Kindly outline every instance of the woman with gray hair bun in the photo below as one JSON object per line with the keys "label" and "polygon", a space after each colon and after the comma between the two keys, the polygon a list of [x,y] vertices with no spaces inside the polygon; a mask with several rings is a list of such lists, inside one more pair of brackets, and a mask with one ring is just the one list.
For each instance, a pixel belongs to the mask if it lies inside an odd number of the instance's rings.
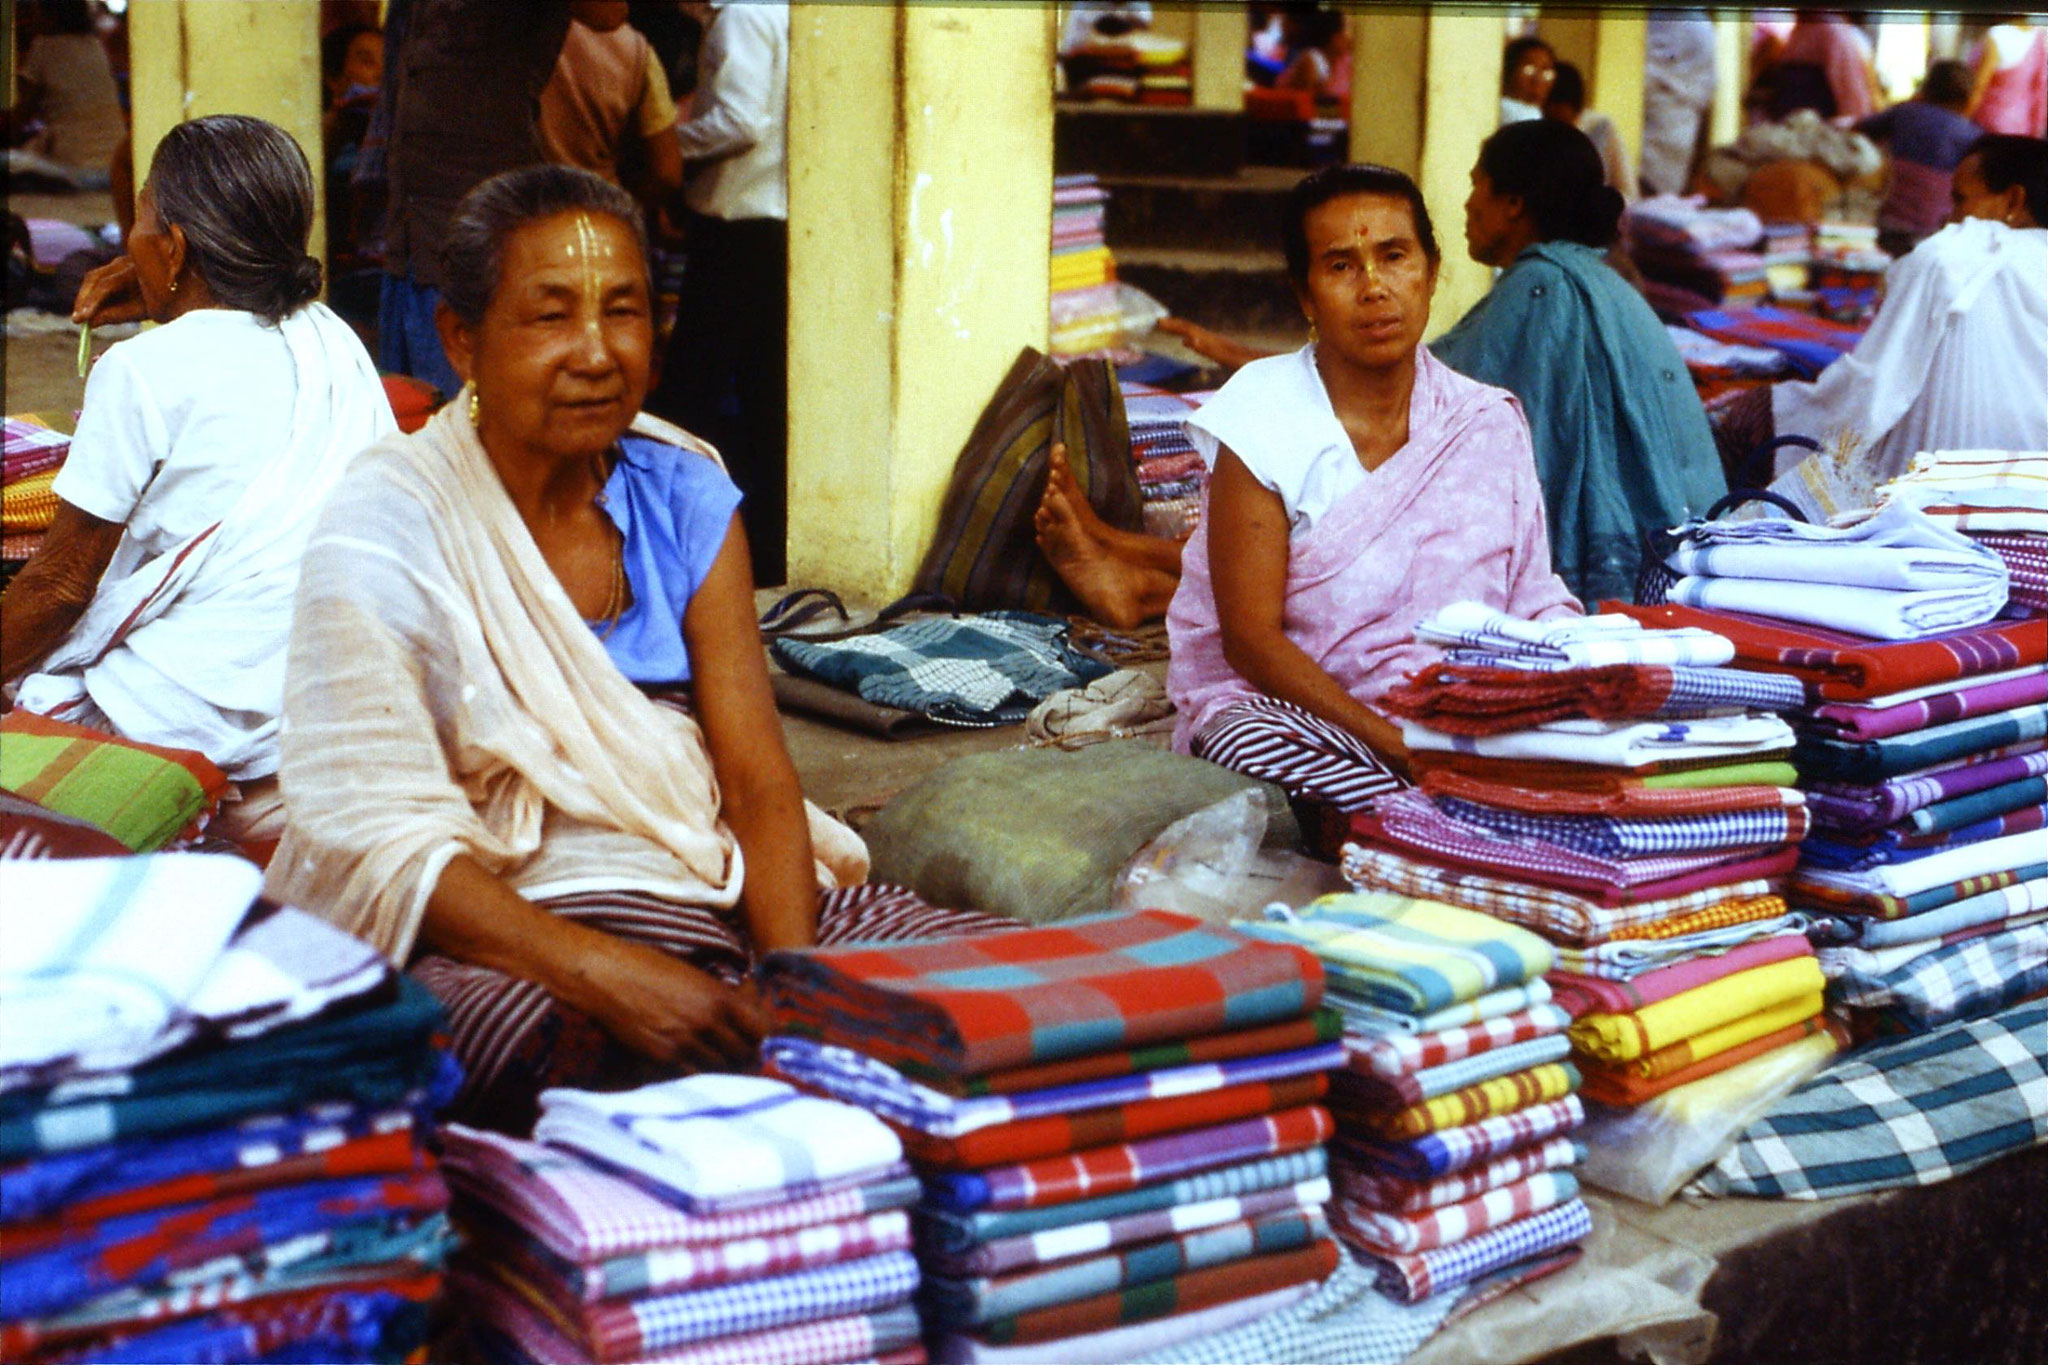
{"label": "woman with gray hair bun", "polygon": [[59,508],[41,547],[10,587],[0,628],[0,667],[21,708],[142,742],[202,752],[240,785],[242,799],[224,811],[215,831],[258,842],[276,837],[281,809],[275,790],[286,647],[299,564],[316,512],[350,458],[396,427],[379,379],[356,334],[319,301],[321,266],[306,250],[315,204],[307,158],[284,130],[251,116],[217,115],[176,125],[159,144],[140,194],[125,257],[88,275],[74,304],[74,320],[90,325],[146,319],[161,324],[111,348],[93,370],[67,462],[54,483]]}

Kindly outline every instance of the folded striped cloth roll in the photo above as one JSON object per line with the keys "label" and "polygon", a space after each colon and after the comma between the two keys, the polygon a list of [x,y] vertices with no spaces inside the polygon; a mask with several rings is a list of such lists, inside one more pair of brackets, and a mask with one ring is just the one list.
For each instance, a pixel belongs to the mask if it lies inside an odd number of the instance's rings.
{"label": "folded striped cloth roll", "polygon": [[1587,1056],[1610,1065],[1626,1062],[1772,1007],[1820,993],[1826,984],[1818,962],[1809,949],[1805,954],[1742,971],[1627,1013],[1593,1013],[1574,1022],[1569,1033],[1576,1048]]}
{"label": "folded striped cloth roll", "polygon": [[1339,1074],[1332,1083],[1332,1093],[1345,1104],[1397,1108],[1414,1106],[1479,1083],[1552,1062],[1561,1062],[1570,1054],[1570,1041],[1561,1029],[1548,1034],[1392,1079],[1349,1071]]}
{"label": "folded striped cloth roll", "polygon": [[1394,1212],[1416,1213],[1467,1201],[1478,1195],[1516,1183],[1532,1175],[1575,1165],[1583,1158],[1583,1151],[1571,1138],[1562,1136],[1529,1143],[1478,1165],[1431,1180],[1418,1181],[1383,1173],[1366,1171],[1346,1163],[1338,1168],[1333,1183],[1339,1198],[1362,1207]]}
{"label": "folded striped cloth roll", "polygon": [[1552,1000],[1548,982],[1538,977],[1522,985],[1501,989],[1423,1016],[1379,1008],[1333,990],[1326,999],[1327,1005],[1338,1012],[1349,1035],[1436,1036],[1473,1025],[1524,1013]]}
{"label": "folded striped cloth roll", "polygon": [[1406,1214],[1376,1210],[1344,1202],[1333,1208],[1333,1217],[1344,1239],[1365,1251],[1384,1254],[1425,1252],[1470,1238],[1577,1198],[1579,1182],[1567,1171],[1545,1171],[1452,1205]]}
{"label": "folded striped cloth roll", "polygon": [[945,1328],[976,1327],[1000,1318],[1113,1292],[1138,1293],[1143,1287],[1184,1273],[1264,1255],[1305,1248],[1329,1235],[1322,1208],[1282,1210],[1255,1218],[1187,1232],[1100,1254],[998,1276],[963,1278],[928,1275],[920,1293],[928,1323]]}
{"label": "folded striped cloth roll", "polygon": [[1721,785],[1687,788],[1653,787],[1619,781],[1610,789],[1520,785],[1452,770],[1433,768],[1421,773],[1421,790],[1435,798],[1457,798],[1502,809],[1517,810],[1536,815],[1596,817],[1620,819],[1666,819],[1727,811],[1790,809],[1805,806],[1805,796],[1797,787],[1760,785]]}
{"label": "folded striped cloth roll", "polygon": [[1592,1013],[1628,1013],[1745,970],[1812,953],[1811,947],[1804,933],[1790,932],[1743,944],[1721,952],[1695,956],[1625,980],[1553,971],[1551,979],[1558,1003],[1578,1017]]}
{"label": "folded striped cloth roll", "polygon": [[890,1066],[858,1052],[791,1036],[774,1036],[762,1042],[762,1060],[775,1074],[935,1139],[948,1140],[1023,1121],[1102,1108],[1216,1092],[1234,1086],[1312,1074],[1341,1065],[1344,1050],[1335,1042],[1224,1061],[1135,1073],[1029,1091],[961,1098],[923,1086]]}
{"label": "folded striped cloth roll", "polygon": [[1592,1214],[1582,1199],[1575,1198],[1547,1210],[1438,1249],[1418,1253],[1371,1256],[1382,1291],[1403,1302],[1413,1302],[1457,1287],[1510,1264],[1581,1241],[1592,1232]]}
{"label": "folded striped cloth roll", "polygon": [[1789,676],[1732,669],[1622,665],[1597,669],[1562,671],[1511,666],[1515,661],[1461,649],[1381,695],[1376,704],[1391,714],[1448,733],[1475,735],[1501,733],[1561,719],[1685,718],[1742,709],[1789,711],[1805,705],[1804,685]]}
{"label": "folded striped cloth roll", "polygon": [[60,500],[54,491],[53,485],[59,471],[53,467],[8,483],[0,494],[0,530],[12,535],[47,530],[54,520]]}
{"label": "folded striped cloth roll", "polygon": [[[1578,1071],[1568,1063],[1552,1063],[1484,1081],[1388,1114],[1381,1112],[1361,1112],[1356,1115],[1382,1138],[1393,1140],[1413,1139],[1434,1132],[1468,1126],[1486,1118],[1505,1115],[1567,1096],[1578,1086]],[[1348,1118],[1354,1113],[1348,1104],[1343,1110]]]}
{"label": "folded striped cloth roll", "polygon": [[1871,833],[1906,820],[1927,809],[1954,799],[2048,773],[2048,754],[2037,741],[2029,752],[1957,759],[1870,785],[1815,782],[1808,793],[1816,828],[1858,834]]}
{"label": "folded striped cloth roll", "polygon": [[1557,970],[1583,977],[1597,977],[1613,981],[1630,981],[1701,955],[1723,952],[1742,945],[1787,934],[1804,932],[1813,921],[1809,915],[1787,913],[1764,919],[1705,929],[1674,937],[1639,940],[1620,939],[1588,948],[1559,948]]}
{"label": "folded striped cloth roll", "polygon": [[[1643,1066],[1661,1053],[1616,1070],[1589,1063],[1582,1068],[1582,1094],[1588,1099],[1615,1108],[1634,1107],[1680,1087],[1721,1074],[1763,1054],[1791,1046],[1832,1029],[1826,1014],[1815,1014],[1671,1070],[1642,1075]],[[1668,1052],[1688,1047],[1682,1042]]]}
{"label": "folded striped cloth roll", "polygon": [[1221,1201],[1246,1199],[1292,1188],[1323,1185],[1328,1157],[1322,1145],[1312,1145],[1281,1155],[1263,1157],[1120,1191],[1044,1206],[958,1212],[928,1204],[917,1213],[919,1244],[929,1255],[970,1265],[989,1248],[1048,1235],[1056,1240],[1070,1229],[1109,1224]]}
{"label": "folded striped cloth roll", "polygon": [[1328,1178],[1318,1178],[1293,1185],[1160,1208],[1110,1219],[1079,1223],[977,1244],[960,1256],[926,1252],[924,1263],[928,1274],[962,1278],[995,1276],[1032,1267],[1043,1266],[1124,1247],[1293,1210],[1320,1210],[1330,1199],[1332,1188]]}
{"label": "folded striped cloth roll", "polygon": [[1500,760],[1538,760],[1630,770],[1675,761],[1735,761],[1786,750],[1796,742],[1792,728],[1776,716],[1743,714],[1678,721],[1566,719],[1493,735],[1473,736],[1444,733],[1411,721],[1402,722],[1402,740],[1411,751],[1453,752]]}
{"label": "folded striped cloth roll", "polygon": [[1390,1081],[1439,1068],[1457,1061],[1560,1032],[1571,1022],[1569,1013],[1553,1003],[1541,1003],[1509,1015],[1426,1033],[1349,1034],[1344,1040],[1350,1070]]}
{"label": "folded striped cloth roll", "polygon": [[1339,1148],[1369,1171],[1391,1174],[1420,1182],[1441,1178],[1519,1148],[1573,1131],[1585,1121],[1584,1107],[1575,1094],[1557,1100],[1404,1141],[1389,1141],[1350,1131],[1340,1139]]}
{"label": "folded striped cloth roll", "polygon": [[926,1181],[926,1199],[934,1207],[960,1213],[1062,1204],[1263,1157],[1291,1154],[1326,1142],[1333,1128],[1328,1111],[1317,1105],[1306,1105],[1261,1117],[980,1171],[935,1173]]}
{"label": "folded striped cloth roll", "polygon": [[703,1074],[614,1094],[560,1088],[542,1091],[535,1139],[576,1151],[647,1182],[690,1211],[713,1213],[765,1205],[889,1179],[903,1173],[901,1141],[878,1118],[852,1106],[801,1094],[782,1082],[756,1077]]}
{"label": "folded striped cloth roll", "polygon": [[1491,917],[1430,900],[1388,894],[1355,892],[1321,897],[1298,912],[1278,907],[1268,910],[1267,919],[1235,926],[1246,935],[1305,947],[1340,975],[1344,991],[1375,1006],[1421,1015],[1544,975],[1552,962],[1552,949],[1541,937]]}
{"label": "folded striped cloth roll", "polygon": [[2037,924],[1970,939],[1917,957],[1896,970],[1872,980],[1846,976],[1834,984],[1846,1004],[1859,1008],[1888,1010],[1894,1021],[1912,1030],[1924,1030],[1967,1017],[1988,1014],[2048,988],[2048,924]]}
{"label": "folded striped cloth roll", "polygon": [[1537,839],[1596,857],[1615,858],[1721,851],[1733,848],[1774,845],[1804,840],[1811,820],[1805,807],[1716,812],[1699,815],[1656,819],[1622,819],[1600,816],[1550,816],[1495,807],[1454,797],[1438,798],[1440,809],[1453,818],[1509,836]]}
{"label": "folded striped cloth roll", "polygon": [[1824,998],[1819,991],[1800,995],[1726,1022],[1627,1061],[1609,1064],[1604,1068],[1612,1073],[1651,1081],[1682,1071],[1753,1041],[1818,1017],[1823,1008]]}
{"label": "folded striped cloth roll", "polygon": [[1713,666],[1729,663],[1734,657],[1734,645],[1724,637],[1699,628],[1646,629],[1639,622],[1620,614],[1599,614],[1537,622],[1520,619],[1473,601],[1463,601],[1445,606],[1415,627],[1416,639],[1448,647],[1460,647],[1508,657],[1548,662],[1574,668],[1596,668],[1627,664]]}

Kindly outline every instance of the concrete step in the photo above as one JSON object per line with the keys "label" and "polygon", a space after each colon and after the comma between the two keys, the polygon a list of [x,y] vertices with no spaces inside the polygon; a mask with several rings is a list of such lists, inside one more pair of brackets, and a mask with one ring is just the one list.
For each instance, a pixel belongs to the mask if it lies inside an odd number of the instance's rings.
{"label": "concrete step", "polygon": [[1279,220],[1287,193],[1300,178],[1301,171],[1285,168],[1247,167],[1236,175],[1223,177],[1124,175],[1102,177],[1109,194],[1105,232],[1112,248],[1171,248],[1271,250],[1277,243]]}
{"label": "concrete step", "polygon": [[1301,316],[1279,250],[1117,249],[1115,253],[1119,277],[1157,297],[1174,313],[1228,335],[1289,334],[1299,327]]}

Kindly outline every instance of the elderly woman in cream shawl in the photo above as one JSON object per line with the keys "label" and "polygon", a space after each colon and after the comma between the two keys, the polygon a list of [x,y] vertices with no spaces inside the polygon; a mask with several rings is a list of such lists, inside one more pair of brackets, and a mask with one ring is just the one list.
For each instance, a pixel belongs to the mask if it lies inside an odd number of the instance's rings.
{"label": "elderly woman in cream shawl", "polygon": [[713,451],[678,429],[635,416],[648,384],[653,334],[648,267],[635,207],[622,191],[581,170],[541,165],[497,176],[468,195],[450,228],[440,333],[465,389],[417,435],[390,438],[359,456],[327,507],[307,551],[289,652],[282,776],[289,830],[270,871],[270,893],[322,913],[411,968],[447,1005],[466,1080],[458,1117],[524,1133],[546,1085],[622,1086],[685,1070],[750,1062],[763,1018],[744,980],[757,953],[849,938],[901,938],[993,928],[1008,921],[934,910],[905,893],[865,887],[866,851],[852,832],[806,804],[783,743],[755,626],[748,550],[734,513],[739,498]]}

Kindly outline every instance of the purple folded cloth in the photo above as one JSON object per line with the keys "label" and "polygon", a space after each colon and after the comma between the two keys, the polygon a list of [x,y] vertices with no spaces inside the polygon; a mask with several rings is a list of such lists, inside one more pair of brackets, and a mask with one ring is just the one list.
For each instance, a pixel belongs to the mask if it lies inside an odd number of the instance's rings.
{"label": "purple folded cloth", "polygon": [[1811,709],[1804,725],[1816,733],[1851,740],[1881,739],[1962,719],[2048,701],[2048,672],[2036,671],[2022,676],[1975,684],[1959,683],[1951,690],[1887,706],[1846,703],[1824,703]]}
{"label": "purple folded cloth", "polygon": [[2011,782],[2048,773],[2048,752],[2038,751],[1983,761],[1962,760],[1903,775],[1872,785],[1816,784],[1807,789],[1808,802],[1818,828],[1856,833],[1874,832],[1904,819],[1913,812],[1934,803]]}
{"label": "purple folded cloth", "polygon": [[1553,1000],[1577,1018],[1594,1012],[1628,1013],[1738,972],[1812,953],[1811,945],[1804,934],[1794,932],[1747,943],[1719,955],[1696,957],[1625,980],[1613,980],[1554,970],[1545,977],[1553,989]]}

